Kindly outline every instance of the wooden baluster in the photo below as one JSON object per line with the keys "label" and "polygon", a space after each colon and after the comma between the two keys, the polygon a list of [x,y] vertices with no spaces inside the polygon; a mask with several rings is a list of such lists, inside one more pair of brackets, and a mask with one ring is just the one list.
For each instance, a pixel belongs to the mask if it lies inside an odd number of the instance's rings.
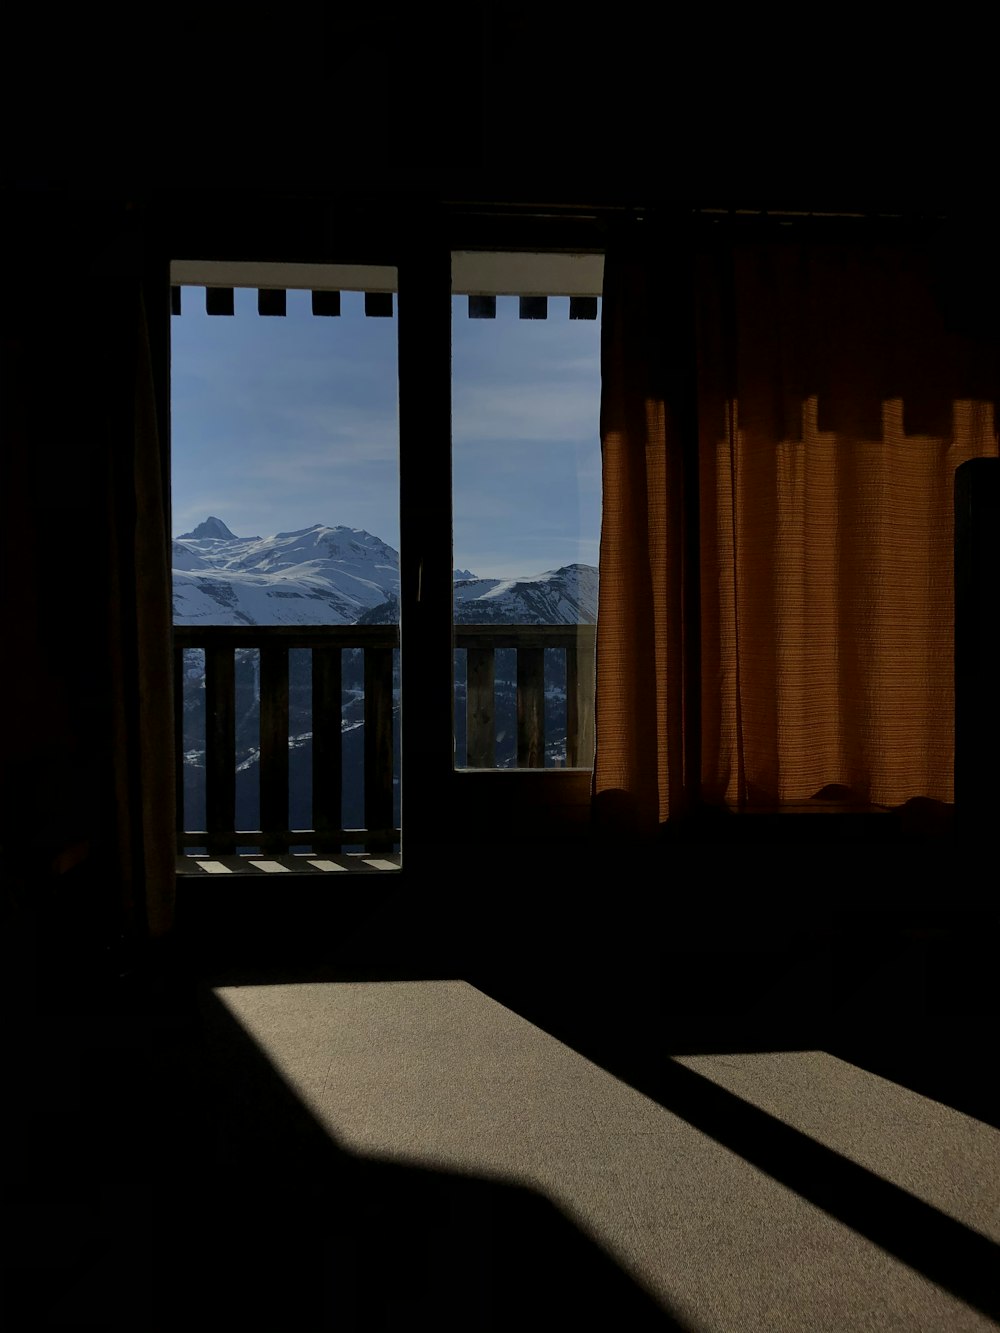
{"label": "wooden baluster", "polygon": [[594,730],[594,634],[590,626],[580,628],[568,644],[566,651],[567,657],[566,687],[567,697],[567,767],[591,767],[593,762]]}
{"label": "wooden baluster", "polygon": [[235,685],[234,648],[223,643],[209,643],[205,650],[206,729],[206,820],[209,850],[218,853],[235,850]]}
{"label": "wooden baluster", "polygon": [[366,647],[364,662],[365,697],[364,702],[365,719],[364,772],[366,829],[377,836],[366,841],[371,851],[387,847],[387,833],[393,826],[392,674],[393,651],[391,647]]}
{"label": "wooden baluster", "polygon": [[578,631],[576,642],[577,677],[575,691],[577,702],[577,765],[587,768],[593,768],[595,741],[595,653],[596,631],[594,626],[585,626]]}
{"label": "wooden baluster", "polygon": [[467,651],[467,694],[466,707],[467,729],[467,765],[471,768],[495,768],[495,655],[492,647],[469,647]]}
{"label": "wooden baluster", "polygon": [[566,767],[577,767],[579,750],[579,701],[577,684],[578,680],[578,643],[576,637],[571,637],[566,640],[565,651],[566,730],[566,752],[565,761]]}
{"label": "wooden baluster", "polygon": [[282,850],[287,850],[289,817],[288,788],[288,732],[289,716],[288,649],[285,643],[279,641],[264,644],[260,649],[260,807],[261,832],[283,845]]}
{"label": "wooden baluster", "polygon": [[385,834],[392,826],[392,648],[374,648],[365,643],[364,655],[364,827],[377,836],[366,840],[369,849],[383,848],[388,843]]}
{"label": "wooden baluster", "polygon": [[544,648],[519,646],[517,652],[517,761],[520,768],[544,768],[545,753],[544,736]]}
{"label": "wooden baluster", "polygon": [[329,834],[342,828],[342,650],[339,643],[322,643],[312,649],[312,720],[313,738],[312,773],[313,826],[317,834]]}

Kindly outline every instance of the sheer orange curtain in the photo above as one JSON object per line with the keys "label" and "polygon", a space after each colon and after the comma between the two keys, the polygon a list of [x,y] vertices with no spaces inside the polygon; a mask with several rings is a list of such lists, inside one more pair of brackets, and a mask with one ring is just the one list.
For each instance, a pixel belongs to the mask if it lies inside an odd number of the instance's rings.
{"label": "sheer orange curtain", "polygon": [[598,628],[595,807],[598,820],[650,832],[699,802],[736,808],[809,798],[831,783],[844,786],[859,800],[893,807],[917,795],[950,802],[953,794],[953,481],[959,462],[997,452],[998,356],[967,291],[954,293],[955,273],[940,238],[864,235],[836,242],[804,229],[749,236],[732,231],[708,240],[661,231],[657,244],[628,238],[606,268],[602,421],[605,491]]}

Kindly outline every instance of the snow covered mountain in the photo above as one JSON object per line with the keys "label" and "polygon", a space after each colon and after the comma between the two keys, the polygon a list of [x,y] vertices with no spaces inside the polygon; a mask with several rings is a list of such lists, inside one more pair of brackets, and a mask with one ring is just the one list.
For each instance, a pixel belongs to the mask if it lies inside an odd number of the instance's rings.
{"label": "snow covered mountain", "polygon": [[218,518],[210,518],[190,533],[173,541],[173,595],[175,624],[238,625],[288,625],[353,624],[367,611],[399,595],[398,553],[364,530],[320,525],[266,537],[236,537]]}
{"label": "snow covered mountain", "polygon": [[[266,537],[236,537],[221,520],[213,516],[173,542],[173,598],[175,623],[193,625],[308,625],[390,621],[397,618],[399,589],[398,552],[364,530],[320,525]],[[587,565],[577,564],[519,579],[477,579],[467,570],[455,570],[455,603],[457,623],[595,623],[597,605],[597,569]]]}
{"label": "snow covered mountain", "polygon": [[[179,625],[298,625],[396,623],[399,612],[398,552],[364,530],[319,525],[266,537],[238,537],[219,518],[211,517],[173,542],[174,622]],[[455,617],[458,624],[594,624],[597,610],[597,569],[574,564],[532,576],[508,579],[477,578],[466,569],[453,570]],[[260,686],[257,650],[235,651],[237,828],[250,829],[259,826]],[[205,827],[206,692],[204,654],[198,649],[186,649],[182,728],[186,827]],[[289,663],[289,757],[290,827],[311,827],[312,703],[311,663],[292,653]],[[342,827],[363,827],[364,657],[360,649],[344,653],[342,722],[344,780]],[[497,767],[516,766],[517,710],[516,653],[502,649],[497,651],[495,691]],[[565,671],[556,654],[545,654],[546,749],[549,763],[565,762],[567,716]],[[461,763],[466,752],[464,661],[456,660],[456,755]],[[399,707],[398,686],[394,692],[394,712]],[[392,819],[401,818],[396,804]]]}
{"label": "snow covered mountain", "polygon": [[181,539],[191,539],[214,538],[229,540],[238,540],[221,519],[210,515],[205,521],[201,523],[191,532],[181,535]]}
{"label": "snow covered mountain", "polygon": [[572,564],[556,570],[510,580],[463,578],[454,584],[455,622],[461,624],[572,624],[596,622],[598,575],[596,567],[580,564]]}

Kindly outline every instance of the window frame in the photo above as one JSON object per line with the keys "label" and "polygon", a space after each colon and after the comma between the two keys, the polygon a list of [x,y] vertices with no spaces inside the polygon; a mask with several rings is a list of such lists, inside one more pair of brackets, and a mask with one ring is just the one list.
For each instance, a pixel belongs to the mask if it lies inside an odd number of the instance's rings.
{"label": "window frame", "polygon": [[[487,770],[455,767],[453,748],[448,765],[449,807],[461,844],[576,842],[590,833],[591,768],[556,768]],[[475,244],[452,243],[449,259],[450,280],[448,295],[449,373],[448,435],[449,467],[452,445],[450,404],[451,298],[455,295],[601,295],[593,291],[595,273],[603,279],[604,245],[579,241],[560,244],[556,227],[536,227],[517,244],[502,241],[499,234],[479,237]],[[449,512],[449,691],[452,711],[448,738],[453,747],[454,725],[453,654],[452,559]],[[460,255],[457,275],[453,260]]]}
{"label": "window frame", "polygon": [[[582,252],[480,249],[453,251],[451,256],[452,334],[454,338],[454,297],[471,298],[477,296],[516,298],[537,297],[548,299],[591,297],[599,301],[603,293],[604,254],[592,250]],[[559,771],[555,768],[528,769],[517,766],[500,770],[458,764],[453,758],[455,772],[483,774],[498,771],[508,774],[526,771],[552,773]],[[582,653],[582,662],[593,664],[593,644]],[[593,760],[586,764],[572,765],[573,769],[590,774],[593,768]],[[593,700],[591,696],[589,728],[592,732]],[[599,335],[599,313],[596,317]]]}
{"label": "window frame", "polygon": [[[451,341],[452,336],[453,254],[536,254],[564,269],[559,258],[569,255],[603,258],[605,236],[593,218],[484,216],[423,214],[371,229],[346,227],[334,259],[330,242],[310,251],[295,240],[264,245],[171,246],[169,281],[204,286],[193,274],[211,272],[215,285],[290,287],[289,270],[298,267],[296,286],[320,289],[317,272],[363,266],[369,291],[372,267],[385,266],[396,275],[399,418],[401,733],[401,836],[403,872],[418,873],[439,864],[442,848],[577,841],[589,834],[592,773],[589,769],[458,770],[454,765]],[[179,259],[183,253],[205,253],[206,259]],[[254,252],[276,256],[270,262],[252,258]]]}
{"label": "window frame", "polygon": [[[188,288],[207,293],[213,289],[234,290],[262,293],[272,291],[379,293],[398,294],[398,270],[392,263],[301,263],[280,261],[210,260],[170,259],[168,269],[171,290]],[[176,775],[176,799],[179,825],[184,801],[182,765],[178,764]],[[371,789],[366,776],[365,789],[367,828],[371,831]],[[167,493],[173,495],[173,462],[168,458],[166,468]],[[180,751],[180,718],[175,720],[175,750]],[[383,846],[382,839],[373,837],[368,844],[374,853]],[[172,382],[168,352],[167,401],[169,405]],[[168,320],[180,312],[170,299]],[[261,808],[265,801],[263,770],[261,776]],[[173,348],[172,335],[168,328],[167,347]],[[166,436],[172,444],[172,422]],[[288,787],[286,782],[283,801],[287,805]],[[263,837],[260,842],[262,854],[267,848]],[[252,836],[244,841],[254,845]]]}

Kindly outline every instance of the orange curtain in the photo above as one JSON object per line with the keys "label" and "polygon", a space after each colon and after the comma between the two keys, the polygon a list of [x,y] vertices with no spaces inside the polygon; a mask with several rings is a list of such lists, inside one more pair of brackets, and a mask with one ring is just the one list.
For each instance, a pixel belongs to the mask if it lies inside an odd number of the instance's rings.
{"label": "orange curtain", "polygon": [[602,421],[605,494],[598,633],[594,806],[599,819],[650,832],[695,804],[749,807],[809,798],[831,783],[846,787],[857,800],[893,807],[916,795],[949,802],[953,795],[953,479],[964,459],[997,453],[998,354],[977,308],[987,293],[971,295],[941,238],[862,236],[848,241],[775,231],[700,240],[660,231],[657,245],[628,239],[606,267]]}
{"label": "orange curtain", "polygon": [[683,228],[674,228],[666,244],[659,230],[652,238],[636,224],[606,256],[602,324],[602,388],[601,421],[603,486],[598,625],[596,645],[594,808],[599,825],[615,830],[650,831],[684,806],[690,778],[684,739],[693,677],[688,658],[693,645],[687,595],[691,587],[691,538],[696,529],[686,497],[695,493],[696,454],[690,253]]}

